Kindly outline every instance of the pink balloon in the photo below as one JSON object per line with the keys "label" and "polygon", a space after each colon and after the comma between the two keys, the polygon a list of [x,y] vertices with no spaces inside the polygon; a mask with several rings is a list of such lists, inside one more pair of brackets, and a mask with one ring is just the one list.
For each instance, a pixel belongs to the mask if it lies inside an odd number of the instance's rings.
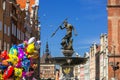
{"label": "pink balloon", "polygon": [[22,77],[25,77],[26,76],[26,72],[24,70],[22,73]]}
{"label": "pink balloon", "polygon": [[21,62],[18,62],[16,65],[17,68],[20,68],[22,66]]}
{"label": "pink balloon", "polygon": [[18,58],[21,59],[24,57],[24,51],[20,48],[18,48],[18,53],[19,51],[18,56]]}

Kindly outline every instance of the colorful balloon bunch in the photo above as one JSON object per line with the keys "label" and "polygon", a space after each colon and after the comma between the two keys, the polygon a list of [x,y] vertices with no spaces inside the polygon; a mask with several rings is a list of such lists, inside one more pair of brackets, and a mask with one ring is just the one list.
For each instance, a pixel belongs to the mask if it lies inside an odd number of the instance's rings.
{"label": "colorful balloon bunch", "polygon": [[34,59],[38,58],[39,51],[38,53],[38,51],[40,47],[41,42],[40,41],[36,41],[35,37],[30,38],[28,41],[24,41],[23,43],[17,45],[13,45],[10,49],[8,53],[6,50],[5,50],[1,52],[0,57],[0,61],[1,59],[0,64],[0,80],[5,80],[14,75],[16,77],[18,78],[15,80],[19,80],[21,78],[25,78],[29,72],[29,69],[32,65],[33,67],[32,59]]}

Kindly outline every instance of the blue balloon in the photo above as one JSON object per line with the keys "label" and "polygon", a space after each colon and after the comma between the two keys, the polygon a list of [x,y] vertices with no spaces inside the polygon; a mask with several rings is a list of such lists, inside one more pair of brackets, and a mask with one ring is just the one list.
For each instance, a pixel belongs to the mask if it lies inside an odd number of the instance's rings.
{"label": "blue balloon", "polygon": [[4,70],[7,69],[7,66],[1,65],[0,64],[0,69]]}
{"label": "blue balloon", "polygon": [[12,48],[17,49],[17,45],[13,45]]}
{"label": "blue balloon", "polygon": [[25,58],[22,62],[22,67],[26,70],[24,71],[28,71],[30,66],[30,60],[26,59]]}
{"label": "blue balloon", "polygon": [[21,49],[25,48],[24,44],[22,44],[24,43],[20,44],[16,47],[21,48],[23,48]]}
{"label": "blue balloon", "polygon": [[13,55],[14,54],[13,50],[17,50],[18,52],[17,45],[13,45],[10,49],[9,53]]}

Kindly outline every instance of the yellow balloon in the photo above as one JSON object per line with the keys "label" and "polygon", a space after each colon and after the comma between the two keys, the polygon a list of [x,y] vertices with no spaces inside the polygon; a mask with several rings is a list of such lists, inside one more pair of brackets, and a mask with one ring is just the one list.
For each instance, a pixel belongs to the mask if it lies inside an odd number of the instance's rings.
{"label": "yellow balloon", "polygon": [[40,53],[36,50],[34,50],[34,53],[36,54]]}
{"label": "yellow balloon", "polygon": [[18,62],[18,57],[15,55],[9,54],[9,58],[11,58],[7,61],[11,61],[10,62],[14,64],[12,65],[16,65]]}
{"label": "yellow balloon", "polygon": [[14,68],[14,75],[17,77],[22,77],[22,69],[20,68]]}
{"label": "yellow balloon", "polygon": [[0,75],[0,80],[3,80],[3,77],[1,72]]}
{"label": "yellow balloon", "polygon": [[40,56],[37,54],[31,54],[27,56],[29,57],[27,58],[31,58],[36,59]]}
{"label": "yellow balloon", "polygon": [[27,50],[28,53],[31,54],[34,52],[35,48],[34,43],[32,43],[28,45]]}

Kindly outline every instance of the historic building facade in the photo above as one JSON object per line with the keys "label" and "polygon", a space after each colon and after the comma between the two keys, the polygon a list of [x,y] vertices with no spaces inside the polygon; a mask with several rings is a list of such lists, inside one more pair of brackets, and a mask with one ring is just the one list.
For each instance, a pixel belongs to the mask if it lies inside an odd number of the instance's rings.
{"label": "historic building facade", "polygon": [[109,62],[108,67],[108,80],[115,79],[120,80],[120,69],[118,69],[120,66],[119,62],[120,64],[120,1],[118,0],[108,0],[108,4],[107,8],[108,14],[108,51],[109,55],[108,62],[109,60],[108,64]]}
{"label": "historic building facade", "polygon": [[90,56],[89,54],[90,58],[90,80],[97,80],[99,78],[99,74],[95,74],[98,73],[99,73],[98,67],[99,69],[99,59],[98,61],[99,57],[98,59],[99,50],[99,46],[95,43],[94,42],[90,48]]}
{"label": "historic building facade", "polygon": [[95,57],[96,49],[97,45],[95,44],[93,44],[90,48],[90,74],[91,72],[90,76],[90,80],[95,80],[95,75],[96,77],[95,72]]}
{"label": "historic building facade", "polygon": [[108,80],[108,41],[107,34],[101,34],[100,39],[100,55],[99,57],[100,61],[99,65],[100,64],[99,70],[100,68],[100,80]]}
{"label": "historic building facade", "polygon": [[56,72],[56,68],[55,64],[53,64],[47,59],[51,58],[52,58],[52,57],[49,51],[48,42],[46,44],[46,49],[44,54],[44,51],[40,61],[40,78],[44,80],[49,79],[51,79],[55,80],[56,75],[55,70]]}
{"label": "historic building facade", "polygon": [[[0,49],[3,50],[9,50],[9,49],[13,44],[17,44],[21,43],[25,40],[28,39],[33,36],[36,37],[37,39],[41,38],[38,36],[40,36],[39,31],[40,30],[38,26],[39,25],[38,16],[38,9],[39,1],[37,0],[0,0],[0,14],[1,12],[0,17]],[[32,32],[36,33],[33,35]],[[33,31],[30,30],[34,29],[33,30]],[[29,5],[27,4],[30,3]],[[34,6],[34,10],[33,8]],[[26,34],[27,32],[27,36]],[[34,16],[31,16],[32,15]],[[33,23],[35,24],[32,24]]]}
{"label": "historic building facade", "polygon": [[7,0],[0,0],[0,6],[1,4],[0,9],[0,13],[1,11],[0,18],[0,49],[3,50],[10,50],[8,49],[12,46],[11,45],[19,43],[23,41],[24,39],[24,31],[25,33],[24,24],[24,20],[23,20],[25,16],[24,11],[22,11],[16,1],[17,0],[11,0],[13,1]]}
{"label": "historic building facade", "polygon": [[85,64],[84,65],[84,80],[90,80],[90,60],[89,53],[87,51],[84,55],[85,58],[87,58],[87,60]]}

